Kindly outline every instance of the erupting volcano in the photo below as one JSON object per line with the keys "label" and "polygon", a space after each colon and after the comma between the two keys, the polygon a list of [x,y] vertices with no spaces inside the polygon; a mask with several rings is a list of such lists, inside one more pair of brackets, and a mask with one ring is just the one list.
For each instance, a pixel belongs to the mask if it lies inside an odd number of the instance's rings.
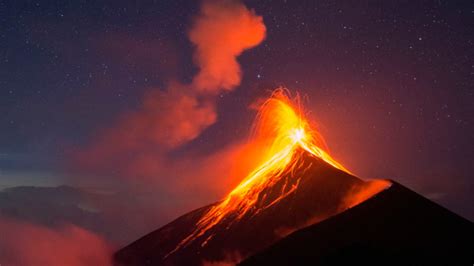
{"label": "erupting volcano", "polygon": [[[279,202],[297,189],[302,177],[293,173],[304,173],[312,165],[304,162],[304,156],[314,157],[323,161],[340,170],[349,172],[320,147],[323,143],[322,139],[319,134],[312,129],[302,114],[300,110],[296,109],[283,89],[277,89],[272,96],[261,105],[256,124],[257,134],[261,134],[260,138],[264,138],[270,141],[267,145],[268,153],[265,162],[253,171],[221,202],[212,208],[198,221],[196,230],[181,242],[174,251],[203,235],[219,223],[224,223],[228,226],[247,215],[251,217]],[[201,245],[205,245],[214,235],[210,234]]]}
{"label": "erupting volcano", "polygon": [[142,266],[385,265],[474,265],[474,89],[473,1],[375,1],[167,0],[123,1],[0,0],[0,266]]}
{"label": "erupting volcano", "polygon": [[[254,146],[260,158],[259,165],[244,178],[222,201],[187,214],[159,230],[140,240],[117,254],[118,260],[126,264],[138,264],[145,257],[158,264],[194,265],[207,261],[228,261],[235,263],[246,257],[259,251],[292,232],[301,228],[325,219],[346,209],[388,187],[390,182],[381,180],[373,181],[365,181],[353,176],[325,150],[324,140],[307,119],[297,97],[292,100],[285,89],[278,89],[259,106],[258,114],[254,124],[252,137],[249,144]],[[150,245],[141,246],[149,241],[158,241]]]}
{"label": "erupting volcano", "polygon": [[329,265],[348,263],[382,264],[416,262],[421,263],[449,261],[472,261],[472,241],[474,234],[472,223],[392,181],[382,180],[364,181],[354,176],[328,153],[321,136],[306,118],[297,97],[292,100],[286,90],[278,89],[267,99],[259,107],[248,152],[257,154],[256,167],[221,201],[188,213],[120,250],[115,255],[116,265],[233,265],[239,263],[246,265]]}

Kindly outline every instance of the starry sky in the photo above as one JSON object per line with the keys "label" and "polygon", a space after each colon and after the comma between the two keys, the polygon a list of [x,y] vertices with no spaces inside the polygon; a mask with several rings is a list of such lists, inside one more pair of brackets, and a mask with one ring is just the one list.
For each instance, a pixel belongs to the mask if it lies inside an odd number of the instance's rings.
{"label": "starry sky", "polygon": [[[474,219],[473,141],[474,131],[474,38],[473,22],[474,4],[470,1],[289,1],[260,0],[243,2],[262,16],[267,29],[267,36],[262,44],[242,54],[239,58],[243,72],[242,84],[232,92],[222,93],[217,98],[218,120],[197,138],[180,149],[175,155],[182,153],[211,154],[224,145],[246,137],[255,113],[247,108],[258,98],[268,95],[268,91],[278,86],[284,86],[301,94],[306,108],[319,126],[334,157],[359,176],[369,178],[391,178],[468,218]],[[171,79],[188,82],[197,71],[193,59],[193,47],[186,36],[193,17],[199,10],[199,1],[0,1],[0,188],[22,185],[48,186],[66,184],[71,173],[63,169],[70,150],[86,146],[96,134],[123,113],[139,107],[146,92],[152,88],[161,87]]]}

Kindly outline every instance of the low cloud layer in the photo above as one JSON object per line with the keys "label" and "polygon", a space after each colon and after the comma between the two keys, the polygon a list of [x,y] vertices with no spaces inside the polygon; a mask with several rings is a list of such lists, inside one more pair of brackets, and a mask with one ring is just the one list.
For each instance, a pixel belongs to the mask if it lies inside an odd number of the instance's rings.
{"label": "low cloud layer", "polygon": [[61,265],[78,266],[86,266],[90,265],[105,266],[112,265],[111,260],[112,250],[104,240],[96,235],[81,228],[71,225],[65,225],[56,229],[52,229],[15,220],[0,218],[0,228],[2,228],[2,235],[0,238],[0,264],[5,265],[28,266],[26,265],[49,266],[57,266]]}

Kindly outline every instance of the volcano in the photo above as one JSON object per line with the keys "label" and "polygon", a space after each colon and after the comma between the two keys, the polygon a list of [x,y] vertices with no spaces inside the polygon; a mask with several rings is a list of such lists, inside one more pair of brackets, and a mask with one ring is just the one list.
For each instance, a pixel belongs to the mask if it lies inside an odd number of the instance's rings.
{"label": "volcano", "polygon": [[[258,200],[258,206],[269,206],[263,210],[248,213],[236,221],[232,217],[223,221],[192,242],[171,253],[180,243],[184,239],[192,233],[200,218],[214,207],[218,206],[218,203],[198,209],[182,216],[165,226],[147,235],[121,250],[116,255],[117,261],[124,265],[199,265],[206,261],[235,262],[259,251],[294,231],[315,223],[343,211],[346,205],[346,196],[353,191],[363,191],[375,183],[366,182],[332,166],[305,151],[298,150],[300,154],[298,163],[302,165],[301,169],[283,178],[276,184],[263,191],[261,196]],[[291,182],[299,182],[297,188],[284,198],[270,206],[269,203],[279,196],[284,186],[292,186]],[[290,178],[298,175],[299,179]]]}
{"label": "volcano", "polygon": [[[327,257],[325,251],[337,252],[351,242],[365,238],[357,233],[359,229],[366,234],[369,240],[373,234],[385,240],[379,243],[386,245],[390,238],[385,231],[411,233],[415,236],[427,236],[441,234],[444,245],[434,244],[442,247],[452,241],[461,240],[462,245],[466,246],[465,238],[471,236],[472,224],[465,220],[393,182],[385,180],[365,181],[355,176],[329,155],[320,136],[307,121],[298,105],[288,97],[284,90],[278,90],[260,106],[255,126],[255,135],[252,144],[259,153],[260,160],[255,168],[222,200],[186,214],[118,251],[115,255],[116,265],[176,265],[235,264],[240,262],[247,265],[290,264],[293,257],[312,258],[317,262]],[[400,215],[414,215],[417,222],[407,223]],[[421,220],[429,225],[439,220],[442,224],[438,227],[422,226]],[[394,212],[395,217],[390,217],[391,210],[398,210],[408,208],[406,213]],[[394,228],[383,227],[383,218],[392,218],[387,223]],[[372,216],[378,223],[371,227]],[[463,237],[454,229],[467,233]],[[369,244],[377,245],[378,238]],[[313,246],[321,251],[305,248]],[[401,245],[400,240],[392,245]],[[310,257],[315,252],[320,256]],[[379,208],[363,207],[375,205]],[[397,221],[405,222],[397,226]]]}

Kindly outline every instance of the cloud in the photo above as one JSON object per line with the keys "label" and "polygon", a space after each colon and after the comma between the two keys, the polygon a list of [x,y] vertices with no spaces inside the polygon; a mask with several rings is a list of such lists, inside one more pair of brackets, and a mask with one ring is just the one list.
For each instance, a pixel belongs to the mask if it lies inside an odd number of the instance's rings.
{"label": "cloud", "polygon": [[0,228],[2,228],[2,235],[0,238],[0,264],[5,265],[28,266],[26,265],[49,266],[60,266],[64,265],[75,266],[82,266],[91,265],[104,266],[111,265],[111,250],[104,240],[90,232],[73,225],[65,225],[55,230],[14,220],[2,218],[0,216]]}
{"label": "cloud", "polygon": [[199,137],[202,132],[217,121],[216,94],[233,89],[241,83],[241,70],[236,58],[245,50],[252,48],[264,40],[266,30],[262,18],[237,1],[204,1],[200,12],[195,18],[188,37],[195,47],[195,62],[200,69],[191,83],[170,82],[164,89],[155,88],[146,93],[140,107],[134,111],[127,112],[92,138],[90,145],[73,153],[73,168],[105,175],[147,177],[159,175],[163,170],[162,166],[168,167],[169,161],[166,154]]}
{"label": "cloud", "polygon": [[115,173],[121,175],[141,175],[133,170],[146,168],[144,172],[154,165],[158,166],[165,153],[195,138],[206,128],[215,122],[216,116],[214,105],[207,102],[201,102],[189,92],[185,86],[174,83],[165,91],[157,89],[147,93],[139,110],[122,115],[114,126],[104,129],[93,141],[89,147],[80,150],[74,154],[76,167],[103,173]]}

